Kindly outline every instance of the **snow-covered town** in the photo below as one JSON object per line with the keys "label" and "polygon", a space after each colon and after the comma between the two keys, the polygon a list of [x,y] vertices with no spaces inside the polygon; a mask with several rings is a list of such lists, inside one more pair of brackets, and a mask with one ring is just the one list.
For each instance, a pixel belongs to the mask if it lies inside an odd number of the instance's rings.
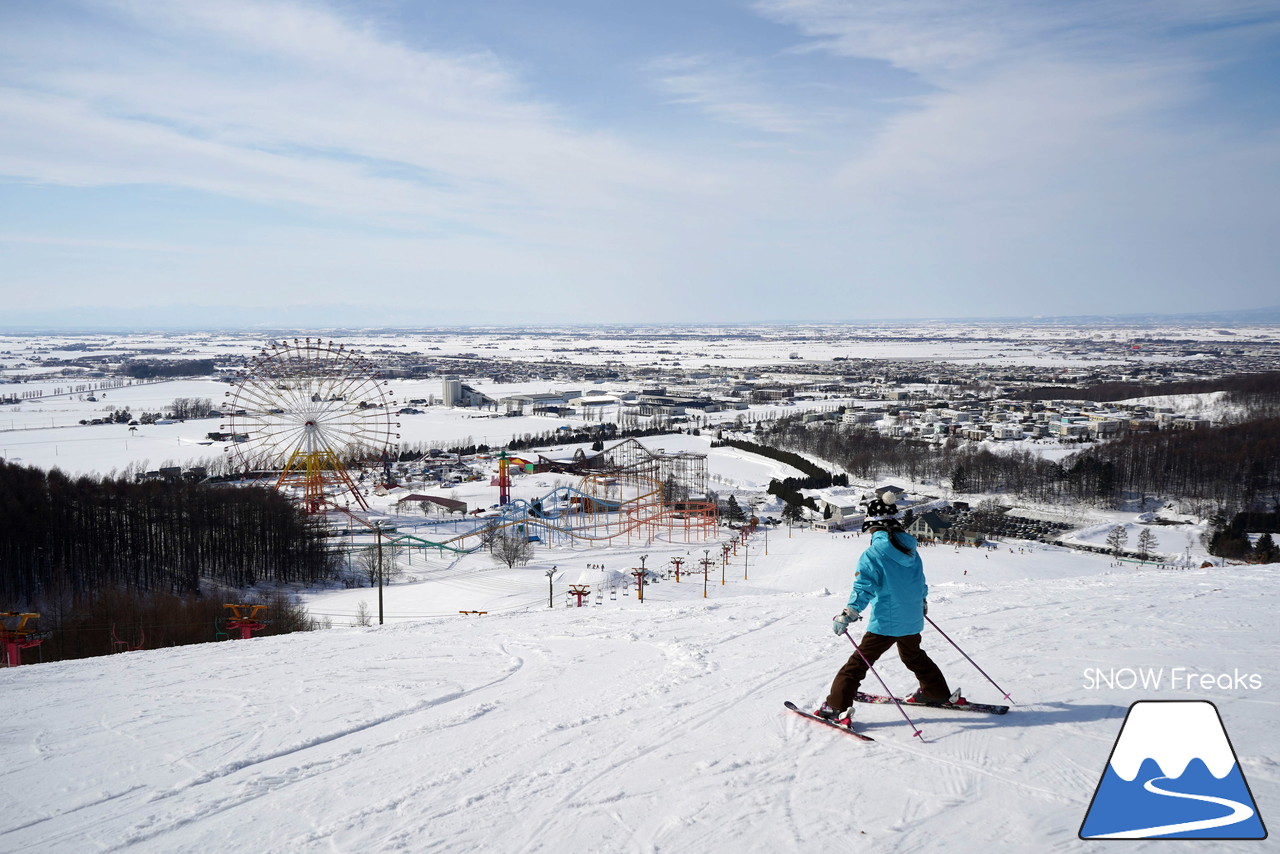
{"label": "snow-covered town", "polygon": [[0,852],[170,854],[232,848],[272,854],[400,852],[594,854],[1089,852],[1105,839],[1156,852],[1168,840],[1213,853],[1263,851],[1280,806],[1280,642],[1273,628],[1280,589],[1280,143],[1280,0],[1203,3],[929,0],[736,0],[623,3],[409,0],[11,0],[0,4],[0,734]]}
{"label": "snow-covered town", "polygon": [[[1129,703],[1206,698],[1217,704],[1259,810],[1280,795],[1268,710],[1276,648],[1265,629],[1275,585],[1273,564],[1214,555],[1212,505],[1191,495],[1118,493],[1114,500],[1049,500],[1027,485],[977,490],[976,453],[1026,453],[1067,471],[1080,453],[1152,436],[1219,431],[1251,415],[1256,399],[1226,391],[1156,394],[1115,401],[1016,398],[1007,382],[972,383],[962,389],[869,376],[778,396],[710,383],[661,387],[648,375],[574,385],[552,378],[504,384],[479,376],[392,377],[376,346],[406,337],[363,334],[350,342],[369,353],[364,375],[297,382],[275,363],[305,350],[307,360],[356,358],[344,343],[264,341],[256,358],[245,336],[220,336],[238,354],[201,364],[210,376],[128,377],[144,356],[105,362],[103,354],[138,347],[126,335],[79,350],[87,365],[54,365],[76,340],[26,336],[5,338],[8,401],[0,410],[4,462],[151,485],[276,489],[325,525],[332,569],[308,581],[274,582],[268,572],[200,582],[222,612],[191,645],[173,646],[155,620],[115,618],[88,657],[45,661],[61,642],[50,614],[6,619],[18,666],[0,670],[10,704],[9,743],[29,747],[6,774],[18,787],[0,814],[4,846],[42,850],[193,851],[250,824],[263,851],[440,849],[521,851],[795,850],[820,837],[870,851],[935,850],[938,835],[978,845],[991,830],[990,802],[1009,804],[997,824],[1002,850],[1072,849]],[[854,703],[861,744],[816,727],[783,707],[817,708],[850,647],[828,627],[845,603],[880,499],[890,500],[923,559],[930,594],[925,646],[970,704],[1009,704],[1005,716]],[[267,461],[305,421],[367,443],[382,435],[395,454],[366,452],[339,476]],[[823,442],[885,440],[941,457],[898,470],[778,447],[816,436]],[[741,373],[771,383],[806,343],[781,340]],[[895,695],[912,692],[911,674],[888,656],[875,667]],[[301,609],[304,630],[279,632],[280,608]],[[485,336],[473,334],[429,346],[482,349]],[[1176,382],[1218,382],[1204,371]],[[917,343],[921,366],[937,344]],[[154,359],[176,359],[171,340]],[[1247,530],[1247,549],[1269,534]],[[692,353],[664,346],[687,365]]]}

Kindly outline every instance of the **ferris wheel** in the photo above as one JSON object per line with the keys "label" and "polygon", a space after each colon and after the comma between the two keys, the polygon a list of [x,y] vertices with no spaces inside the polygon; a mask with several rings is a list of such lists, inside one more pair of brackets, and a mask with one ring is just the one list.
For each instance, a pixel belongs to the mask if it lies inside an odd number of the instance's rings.
{"label": "ferris wheel", "polygon": [[272,474],[277,488],[297,494],[306,513],[318,513],[327,506],[339,507],[337,499],[345,492],[363,510],[369,509],[346,468],[354,462],[383,462],[393,457],[399,435],[395,403],[385,381],[377,379],[374,363],[341,345],[319,339],[276,341],[250,360],[227,394],[224,430],[232,441],[227,448],[236,471]]}

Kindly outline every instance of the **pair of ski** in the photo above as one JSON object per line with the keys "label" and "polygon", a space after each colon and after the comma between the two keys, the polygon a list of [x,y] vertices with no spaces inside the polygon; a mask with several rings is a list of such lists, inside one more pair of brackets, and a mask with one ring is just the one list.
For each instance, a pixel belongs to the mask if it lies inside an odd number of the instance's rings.
{"label": "pair of ski", "polygon": [[[898,701],[907,706],[948,709],[960,711],[1002,715],[1008,712],[1009,706],[966,702]],[[854,730],[850,721],[846,718],[843,722],[825,719],[803,710],[787,700],[784,705],[790,710],[810,720],[826,725],[864,741],[875,741],[872,737]],[[859,692],[854,697],[856,702],[875,704],[894,703],[894,698],[882,695],[872,695]]]}

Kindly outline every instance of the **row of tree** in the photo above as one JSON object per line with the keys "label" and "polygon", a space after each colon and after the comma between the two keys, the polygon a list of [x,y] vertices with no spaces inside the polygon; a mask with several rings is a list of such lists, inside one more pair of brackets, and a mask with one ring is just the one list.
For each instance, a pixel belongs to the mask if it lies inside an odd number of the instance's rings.
{"label": "row of tree", "polygon": [[1108,402],[1144,397],[1225,392],[1227,402],[1239,404],[1256,415],[1275,415],[1280,408],[1280,372],[1260,372],[1210,379],[1160,383],[1114,382],[1099,383],[1083,388],[1064,386],[1040,386],[1020,390],[1012,395],[1012,399],[1031,400],[1063,399]]}
{"label": "row of tree", "polygon": [[[470,436],[446,449],[451,453],[466,456],[500,450],[514,451],[568,444],[590,444],[593,450],[602,450],[605,442],[618,441],[627,438],[639,438],[666,434],[671,432],[671,427],[666,424],[627,427],[624,420],[623,426],[610,422],[572,430],[550,430],[539,433],[527,433],[520,436],[512,436],[511,440],[499,448],[482,443],[474,443]],[[402,443],[398,452],[398,460],[404,462],[423,459],[434,446],[427,443]],[[697,435],[700,431],[694,429],[693,434]]]}
{"label": "row of tree", "polygon": [[[1128,529],[1122,525],[1117,525],[1108,532],[1106,542],[1112,553],[1118,557],[1124,554],[1128,541]],[[1157,539],[1150,529],[1142,528],[1138,534],[1136,546],[1136,553],[1141,560],[1146,561],[1152,556],[1157,544]]]}
{"label": "row of tree", "polygon": [[[132,591],[102,591],[95,597],[74,603],[54,602],[42,610],[37,628],[48,636],[39,647],[23,654],[23,662],[44,662],[90,657],[139,649],[151,649],[232,639],[233,632],[226,625],[230,613],[223,603],[244,601],[234,594],[224,597],[147,593]],[[273,635],[320,628],[297,601],[282,592],[263,597],[253,596],[252,603],[266,605],[259,615],[266,625],[253,636]]]}
{"label": "row of tree", "polygon": [[999,449],[950,441],[941,445],[884,437],[870,430],[828,425],[805,424],[796,419],[779,420],[764,435],[768,444],[829,460],[856,477],[870,480],[889,475],[949,484],[956,493],[1007,493],[1042,502],[1098,504],[1115,507],[1127,499],[1150,495],[1189,499],[1200,504],[1207,514],[1216,508],[1242,509],[1280,507],[1280,419],[1270,418],[1212,428],[1138,433],[1088,447],[1058,462],[1027,451]]}
{"label": "row of tree", "polygon": [[173,400],[170,409],[171,417],[178,420],[186,420],[207,417],[208,413],[214,410],[212,401],[208,398],[192,398],[180,397]]}
{"label": "row of tree", "polygon": [[149,359],[127,362],[121,370],[126,375],[134,378],[145,379],[163,377],[194,376],[208,376],[214,372],[214,363],[213,359],[181,360]]}
{"label": "row of tree", "polygon": [[[1204,543],[1211,554],[1230,559],[1262,563],[1280,562],[1280,551],[1272,534],[1280,533],[1280,512],[1272,513],[1247,512],[1236,514],[1228,520],[1226,513],[1217,513],[1210,521],[1210,527],[1204,536]],[[1255,542],[1251,542],[1249,533],[1260,534]]]}
{"label": "row of tree", "polygon": [[[822,489],[833,486],[848,486],[848,474],[836,474],[794,452],[750,441],[722,437],[712,443],[712,447],[728,446],[770,458],[802,471],[803,477],[772,478],[766,492],[778,497],[784,504],[782,511],[783,520],[789,523],[797,523],[804,518],[804,508],[816,513],[818,509],[815,499],[802,493],[802,489]],[[730,504],[735,505],[734,497],[730,495]]]}
{"label": "row of tree", "polygon": [[47,471],[0,461],[0,599],[10,607],[48,607],[55,602],[78,602],[108,591],[164,592],[185,595],[199,595],[203,583],[242,588],[262,582],[314,583],[331,579],[334,565],[321,532],[282,495],[267,489],[218,487],[193,483],[83,477],[73,478],[56,469]]}

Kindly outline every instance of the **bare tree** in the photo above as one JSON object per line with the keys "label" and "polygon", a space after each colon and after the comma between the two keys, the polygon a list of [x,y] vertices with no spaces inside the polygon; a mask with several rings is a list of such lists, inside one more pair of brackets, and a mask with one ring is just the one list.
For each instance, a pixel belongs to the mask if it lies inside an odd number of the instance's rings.
{"label": "bare tree", "polygon": [[1139,534],[1137,541],[1137,546],[1141,560],[1146,561],[1156,544],[1156,538],[1148,528],[1143,528]]}
{"label": "bare tree", "polygon": [[[377,544],[360,548],[354,552],[352,558],[352,566],[362,579],[367,579],[368,586],[373,587],[378,585],[379,557]],[[394,581],[402,575],[404,568],[402,562],[405,551],[404,547],[383,545],[381,549],[381,568],[384,582]]]}
{"label": "bare tree", "polygon": [[1117,525],[1111,529],[1106,538],[1106,543],[1111,549],[1113,554],[1119,557],[1128,539],[1127,529],[1121,525]]}
{"label": "bare tree", "polygon": [[176,398],[171,405],[171,413],[175,419],[184,420],[205,417],[213,408],[212,401],[208,398]]}
{"label": "bare tree", "polygon": [[971,523],[980,533],[989,534],[1000,525],[1005,509],[993,498],[988,498],[981,501],[974,506],[971,513]]}
{"label": "bare tree", "polygon": [[533,555],[533,548],[524,533],[506,532],[504,534],[494,537],[490,549],[492,555],[497,562],[502,563],[511,568],[517,565],[526,565]]}

